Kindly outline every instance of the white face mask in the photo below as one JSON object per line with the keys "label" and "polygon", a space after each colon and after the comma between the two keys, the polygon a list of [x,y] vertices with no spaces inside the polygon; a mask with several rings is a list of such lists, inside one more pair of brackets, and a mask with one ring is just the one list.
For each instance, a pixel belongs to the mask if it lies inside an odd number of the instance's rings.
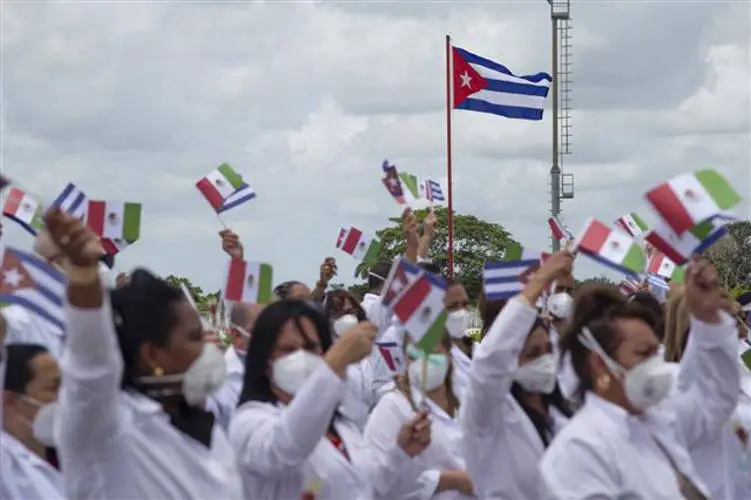
{"label": "white face mask", "polygon": [[595,340],[589,329],[585,327],[579,335],[579,341],[589,349],[597,354],[602,358],[609,370],[619,377],[623,386],[626,396],[633,407],[642,411],[659,403],[669,395],[673,382],[673,376],[672,372],[662,357],[657,354],[637,364],[630,369],[625,369],[606,354]]}
{"label": "white face mask", "polygon": [[178,394],[183,395],[187,403],[193,406],[203,406],[207,398],[220,387],[226,378],[227,372],[226,363],[222,353],[214,343],[206,342],[200,355],[195,359],[184,373],[170,375],[141,377],[136,381],[148,386],[162,385],[181,381],[182,389],[178,391],[168,388],[161,388],[147,389],[146,393],[152,396],[166,396]]}
{"label": "white face mask", "polygon": [[446,328],[452,338],[457,339],[463,338],[466,331],[469,327],[471,318],[469,312],[465,309],[458,310],[448,313],[445,325]]}
{"label": "white face mask", "polygon": [[423,384],[423,359],[426,355],[411,345],[407,349],[410,359],[408,370],[408,376],[411,383],[418,387],[423,388],[427,391],[431,391],[439,387],[445,382],[448,371],[449,364],[448,355],[440,353],[433,353],[427,356],[426,378]]}
{"label": "white face mask", "polygon": [[54,427],[57,404],[57,402],[52,402],[41,406],[33,421],[32,428],[32,432],[36,440],[45,446],[51,447],[55,447],[54,431]]}
{"label": "white face mask", "polygon": [[[248,331],[241,327],[237,325],[232,325],[232,328],[242,335],[247,340],[246,345],[249,341],[251,335]],[[245,358],[247,355],[247,350],[243,350],[235,347],[236,352],[240,357]]]}
{"label": "white face mask", "polygon": [[357,317],[351,314],[347,314],[338,318],[334,321],[332,326],[333,332],[336,337],[340,337],[343,333],[353,327],[359,323]]}
{"label": "white face mask", "polygon": [[569,318],[573,304],[573,299],[568,293],[557,293],[548,298],[547,307],[549,313],[556,318],[566,320]]}
{"label": "white face mask", "polygon": [[534,393],[548,394],[552,393],[556,385],[558,369],[558,364],[556,356],[552,354],[544,354],[529,362],[518,367],[514,377],[515,381],[527,392]]}
{"label": "white face mask", "polygon": [[300,349],[292,353],[277,359],[272,366],[272,379],[275,385],[285,392],[291,395],[295,395],[308,379],[324,362],[322,358],[305,350]]}

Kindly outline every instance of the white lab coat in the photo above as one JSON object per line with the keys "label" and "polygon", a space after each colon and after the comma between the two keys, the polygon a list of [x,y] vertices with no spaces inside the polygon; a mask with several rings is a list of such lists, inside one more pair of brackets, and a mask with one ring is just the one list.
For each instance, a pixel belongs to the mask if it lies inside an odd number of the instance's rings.
{"label": "white lab coat", "polygon": [[382,303],[380,295],[375,294],[368,292],[363,297],[363,301],[361,302],[361,306],[365,311],[368,320],[378,327],[378,335],[376,339],[379,340],[382,334],[391,326],[393,315],[389,309]]}
{"label": "white lab coat", "polygon": [[[630,415],[623,409],[591,393],[587,394],[584,405],[549,447],[540,465],[542,484],[541,498],[575,498],[579,499],[610,498],[682,498],[670,462],[655,440],[666,450],[675,466],[705,495],[711,493],[695,467],[688,450],[702,438],[716,434],[727,422],[736,405],[739,392],[739,381],[735,330],[729,316],[723,314],[723,325],[710,325],[692,318],[690,335],[680,366],[677,387],[665,401],[638,416]],[[724,460],[722,453],[714,459]]]}
{"label": "white lab coat", "polygon": [[743,365],[741,369],[741,393],[728,430],[725,434],[727,455],[727,469],[728,473],[727,484],[733,486],[732,500],[746,500],[751,498],[751,443],[744,444],[736,434],[736,426],[743,428],[747,435],[751,437],[751,372]]}
{"label": "white lab coat", "polygon": [[359,363],[353,365],[349,365],[347,371],[347,390],[338,410],[356,425],[361,433],[364,429],[371,411],[374,407],[378,399],[377,393],[373,384],[373,371],[370,359],[366,358]]}
{"label": "white lab coat", "polygon": [[334,425],[344,444],[351,460],[347,459],[325,436],[337,408],[349,386],[325,364],[315,371],[287,406],[254,401],[247,402],[238,409],[230,424],[230,440],[237,455],[247,499],[280,500],[300,499],[301,492],[317,489],[316,500],[363,500],[400,498],[396,493],[401,474],[414,477],[421,472],[416,463],[394,443],[384,460],[376,460],[356,426],[344,417],[334,418]]}
{"label": "white lab coat", "polygon": [[22,443],[6,432],[0,432],[0,499],[7,500],[57,500],[65,498],[62,476],[58,470],[30,450]]}
{"label": "white lab coat", "polygon": [[243,385],[245,369],[243,360],[239,355],[234,347],[230,347],[223,353],[227,368],[227,378],[219,389],[213,394],[209,398],[207,402],[207,409],[215,414],[217,421],[223,429],[227,430],[232,416],[236,410]]}
{"label": "white lab coat", "polygon": [[[411,487],[406,488],[399,500],[425,500],[430,499],[453,500],[470,499],[475,497],[465,495],[457,491],[435,492],[443,470],[465,470],[465,465],[462,433],[460,423],[429,399],[425,401],[430,411],[431,425],[431,443],[422,454],[415,458],[425,470],[411,481]],[[383,396],[372,413],[365,432],[365,440],[373,450],[385,457],[389,452],[391,446],[403,425],[415,417],[415,413],[406,397],[401,391],[395,390]],[[418,388],[413,388],[412,392],[416,407],[420,407],[423,399]]]}
{"label": "white lab coat", "polygon": [[63,469],[67,497],[74,499],[126,499],[203,500],[207,498],[242,499],[241,485],[233,454],[225,435],[218,425],[214,426],[211,448],[207,447],[175,428],[159,403],[141,394],[120,390],[123,365],[114,328],[109,298],[105,296],[103,308],[97,309],[82,309],[66,306],[68,337],[62,363],[64,376],[60,390],[55,423],[55,438]]}
{"label": "white lab coat", "polygon": [[[469,382],[463,397],[460,415],[464,435],[467,470],[472,480],[476,495],[483,499],[536,499],[539,489],[538,464],[545,450],[543,442],[529,417],[510,393],[518,363],[518,357],[537,315],[537,310],[517,296],[511,299],[495,319],[487,335],[476,349],[469,375]],[[556,433],[566,422],[566,418],[551,407],[550,415],[553,419]]]}
{"label": "white lab coat", "polygon": [[[460,400],[461,400],[465,390],[469,382],[469,373],[472,362],[472,359],[463,352],[459,347],[452,345],[450,353],[453,361],[452,381],[452,385],[454,392]],[[473,344],[473,350],[475,344]]]}
{"label": "white lab coat", "polygon": [[44,346],[55,359],[59,361],[62,355],[64,343],[64,331],[47,321],[16,304],[12,304],[2,309],[2,312],[6,319],[7,325],[6,337],[5,344],[28,343],[38,344]]}

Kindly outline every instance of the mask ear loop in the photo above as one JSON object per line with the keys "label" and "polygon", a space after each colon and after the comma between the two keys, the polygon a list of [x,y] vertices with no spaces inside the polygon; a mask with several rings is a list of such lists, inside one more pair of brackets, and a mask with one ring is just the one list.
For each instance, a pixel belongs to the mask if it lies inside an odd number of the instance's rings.
{"label": "mask ear loop", "polygon": [[608,355],[604,351],[597,341],[595,339],[590,329],[585,326],[577,336],[577,340],[586,348],[600,356],[607,367],[611,372],[621,374],[619,375],[624,375],[626,370]]}

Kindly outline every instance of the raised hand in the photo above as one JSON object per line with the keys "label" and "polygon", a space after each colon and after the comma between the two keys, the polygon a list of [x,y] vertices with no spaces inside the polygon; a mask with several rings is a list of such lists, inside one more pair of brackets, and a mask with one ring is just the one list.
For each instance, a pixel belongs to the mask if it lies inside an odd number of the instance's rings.
{"label": "raised hand", "polygon": [[242,260],[244,256],[244,249],[239,237],[236,233],[229,229],[225,229],[219,232],[219,235],[222,241],[222,249],[234,259]]}
{"label": "raised hand", "polygon": [[431,424],[427,410],[420,410],[415,418],[403,425],[400,430],[397,437],[397,444],[405,453],[411,457],[417,456],[421,453],[430,445],[431,439]]}
{"label": "raised hand", "polygon": [[94,232],[79,219],[68,214],[55,207],[45,214],[44,219],[50,238],[70,263],[79,268],[97,267],[99,259],[104,253],[98,237]]}
{"label": "raised hand", "polygon": [[729,299],[723,294],[719,279],[713,266],[704,260],[694,257],[687,267],[684,288],[686,300],[690,313],[699,320],[709,323],[721,323],[720,310],[730,308]]}
{"label": "raised hand", "polygon": [[321,265],[320,269],[320,273],[319,284],[327,284],[333,277],[337,275],[338,268],[336,262],[336,260],[332,257],[327,257]]}

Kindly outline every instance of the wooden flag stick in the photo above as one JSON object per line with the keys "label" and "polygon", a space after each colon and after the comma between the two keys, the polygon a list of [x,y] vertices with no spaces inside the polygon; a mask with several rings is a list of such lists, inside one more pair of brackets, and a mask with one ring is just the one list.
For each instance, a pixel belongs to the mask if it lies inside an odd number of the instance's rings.
{"label": "wooden flag stick", "polygon": [[228,228],[227,224],[224,221],[219,213],[217,212],[216,214],[217,218],[223,227],[223,229],[227,230]]}

